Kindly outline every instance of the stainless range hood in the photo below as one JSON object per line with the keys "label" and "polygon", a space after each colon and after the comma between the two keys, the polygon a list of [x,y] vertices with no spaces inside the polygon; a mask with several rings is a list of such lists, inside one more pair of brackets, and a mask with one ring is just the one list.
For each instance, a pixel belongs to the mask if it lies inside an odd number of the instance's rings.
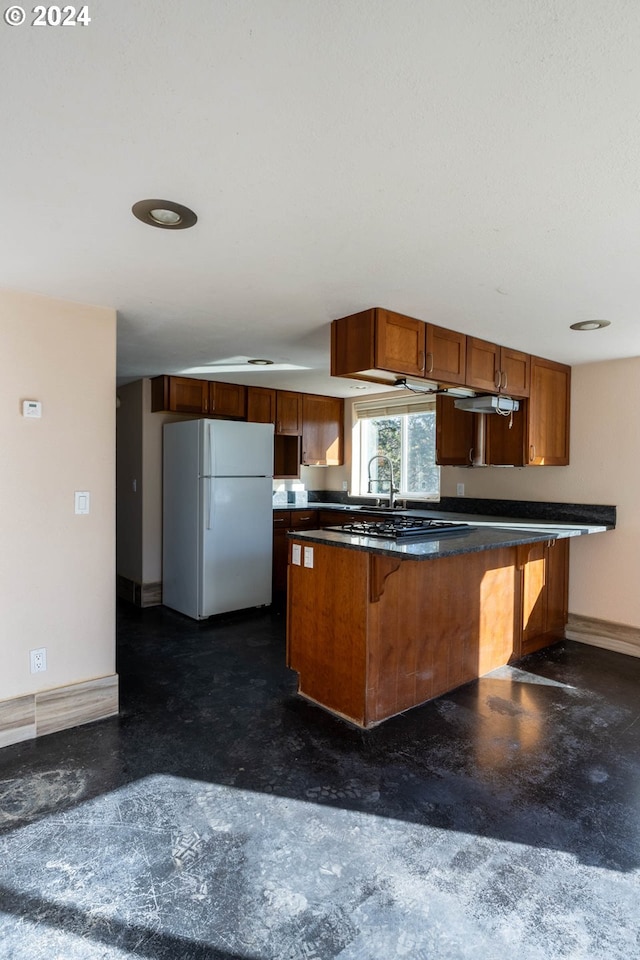
{"label": "stainless range hood", "polygon": [[486,414],[493,413],[500,413],[504,415],[517,411],[519,408],[519,401],[506,396],[486,395],[472,397],[455,399],[454,404],[456,408],[469,412]]}

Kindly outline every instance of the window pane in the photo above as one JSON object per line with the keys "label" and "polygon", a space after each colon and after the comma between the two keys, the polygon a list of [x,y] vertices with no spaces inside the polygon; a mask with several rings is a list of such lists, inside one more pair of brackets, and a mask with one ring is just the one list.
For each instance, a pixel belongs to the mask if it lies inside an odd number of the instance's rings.
{"label": "window pane", "polygon": [[435,412],[412,414],[407,416],[408,429],[407,458],[407,486],[403,488],[403,492],[433,496],[439,493],[439,468],[435,464],[435,431],[436,423]]}
{"label": "window pane", "polygon": [[[373,456],[387,456],[391,462],[393,469],[395,487],[402,489],[401,464],[401,449],[402,427],[401,416],[368,420],[363,421],[364,450],[363,463],[364,482],[362,491],[387,496],[389,492],[390,480],[389,464],[381,460],[370,461]],[[369,486],[369,477],[373,479]]]}

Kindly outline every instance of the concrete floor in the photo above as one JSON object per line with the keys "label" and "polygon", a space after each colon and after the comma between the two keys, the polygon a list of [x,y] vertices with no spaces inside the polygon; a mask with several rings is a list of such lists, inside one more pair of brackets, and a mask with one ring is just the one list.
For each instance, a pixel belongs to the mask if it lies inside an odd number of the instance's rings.
{"label": "concrete floor", "polygon": [[283,618],[266,613],[200,625],[161,608],[143,611],[125,608],[120,623],[121,716],[0,751],[0,958],[6,960],[124,960],[133,956],[158,960],[466,960],[597,960],[640,957],[640,661],[567,641],[364,733],[295,697],[295,676],[285,669]]}

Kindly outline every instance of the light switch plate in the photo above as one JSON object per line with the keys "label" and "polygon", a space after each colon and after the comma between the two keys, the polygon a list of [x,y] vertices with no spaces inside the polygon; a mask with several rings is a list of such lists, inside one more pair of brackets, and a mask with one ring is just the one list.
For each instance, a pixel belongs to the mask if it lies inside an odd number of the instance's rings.
{"label": "light switch plate", "polygon": [[292,546],[292,565],[301,565],[301,545],[294,543]]}
{"label": "light switch plate", "polygon": [[86,515],[90,513],[90,493],[87,491],[75,491],[75,515]]}
{"label": "light switch plate", "polygon": [[304,549],[304,567],[309,568],[313,568],[313,547],[305,546]]}

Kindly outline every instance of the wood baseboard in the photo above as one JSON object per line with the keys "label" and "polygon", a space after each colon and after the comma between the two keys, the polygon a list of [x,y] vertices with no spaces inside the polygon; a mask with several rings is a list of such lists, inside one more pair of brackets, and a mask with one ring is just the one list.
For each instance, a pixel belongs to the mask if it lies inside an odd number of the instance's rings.
{"label": "wood baseboard", "polygon": [[157,582],[141,584],[123,576],[117,574],[116,581],[116,592],[118,597],[134,604],[140,607],[147,607],[162,604],[162,582]]}
{"label": "wood baseboard", "polygon": [[640,657],[640,628],[620,623],[582,616],[570,613],[565,631],[565,638],[632,656]]}
{"label": "wood baseboard", "polygon": [[44,691],[0,702],[0,747],[6,746],[115,715],[119,712],[119,677],[115,674],[107,677]]}

